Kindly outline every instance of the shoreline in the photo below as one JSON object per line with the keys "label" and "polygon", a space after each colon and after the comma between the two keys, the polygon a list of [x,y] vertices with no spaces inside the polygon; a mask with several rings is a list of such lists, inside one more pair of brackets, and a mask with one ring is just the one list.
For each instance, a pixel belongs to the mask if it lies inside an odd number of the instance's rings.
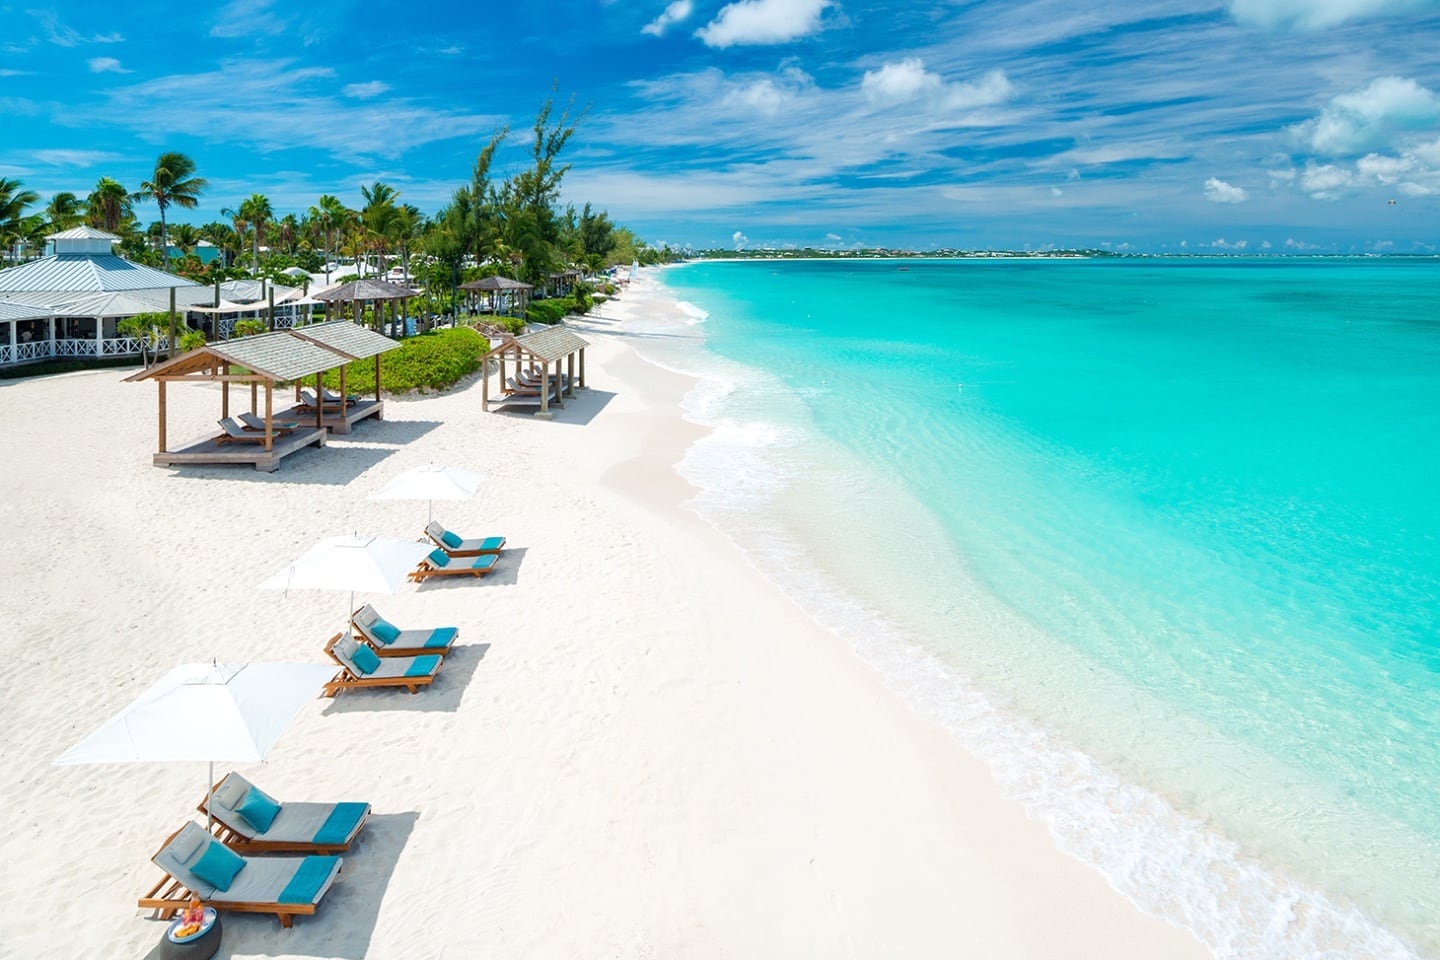
{"label": "shoreline", "polygon": [[[974,583],[949,566],[946,581],[890,584],[885,572],[904,553],[890,548],[871,558],[847,545],[902,532],[913,553],[945,534],[909,494],[852,466],[854,455],[805,427],[804,401],[770,374],[709,354],[703,361],[667,359],[667,368],[701,371],[724,382],[721,400],[701,416],[729,435],[708,438],[699,464],[693,447],[680,471],[705,488],[694,505],[814,619],[834,630],[897,697],[949,732],[958,747],[983,758],[1008,795],[1050,826],[1056,842],[1106,877],[1146,911],[1194,931],[1219,955],[1309,956],[1316,950],[1352,950],[1391,958],[1416,957],[1420,941],[1405,941],[1379,920],[1336,890],[1302,879],[1307,875],[1265,843],[1238,845],[1204,816],[1185,810],[1187,780],[1149,779],[1100,752],[1078,749],[1061,733],[993,684],[943,655],[956,638],[925,628],[1011,635],[1022,626],[1014,614]],[[1047,641],[1054,663],[1019,665],[1015,673],[1036,680],[1041,694],[1063,690],[1059,677],[1090,674],[1108,697],[1088,702],[1089,722],[1113,722],[1117,731],[1131,730],[1137,711],[1148,720],[1164,721],[1166,713],[1114,678]],[[953,593],[950,604],[973,612],[966,623],[922,615],[932,606],[924,587]],[[698,297],[704,285],[679,304],[687,324],[725,306],[724,289],[715,302]],[[850,522],[834,502],[840,490],[862,512]],[[750,492],[754,478],[770,475],[775,488]],[[1009,646],[993,651],[1004,662],[1011,655]],[[1193,723],[1196,737],[1215,735]],[[688,295],[664,285],[671,299]],[[1290,917],[1278,926],[1264,918]]]}
{"label": "shoreline", "polygon": [[[682,418],[681,403],[694,381],[650,363],[625,340],[625,322],[605,319],[580,331],[592,341],[587,390],[552,422],[480,412],[477,381],[440,396],[387,401],[387,420],[288,461],[276,475],[221,469],[174,471],[150,467],[155,393],[106,370],[12,383],[0,390],[0,441],[24,454],[0,513],[6,537],[3,651],[17,664],[3,753],[14,773],[0,788],[13,825],[0,847],[10,866],[0,884],[14,917],[0,933],[0,952],[42,956],[145,951],[164,925],[136,918],[135,898],[159,876],[147,858],[188,817],[205,784],[200,763],[54,768],[49,763],[174,664],[195,660],[321,660],[320,645],[343,621],[344,598],[318,593],[262,594],[254,585],[321,536],[356,531],[399,537],[420,532],[422,505],[365,499],[398,471],[429,461],[479,469],[490,477],[475,502],[436,504],[436,517],[458,532],[510,537],[501,570],[477,584],[407,587],[395,596],[359,596],[402,625],[458,624],[461,642],[431,691],[411,695],[350,693],[305,707],[264,764],[234,766],[281,800],[368,800],[376,812],[317,915],[282,931],[272,917],[227,915],[224,954],[351,957],[485,951],[509,955],[952,956],[957,946],[988,957],[1207,957],[1189,933],[1145,915],[1002,795],[984,765],[896,697],[840,638],[818,626],[721,533],[684,505],[694,490],[673,467],[705,429]],[[169,397],[175,435],[206,428],[216,391],[187,385]]]}

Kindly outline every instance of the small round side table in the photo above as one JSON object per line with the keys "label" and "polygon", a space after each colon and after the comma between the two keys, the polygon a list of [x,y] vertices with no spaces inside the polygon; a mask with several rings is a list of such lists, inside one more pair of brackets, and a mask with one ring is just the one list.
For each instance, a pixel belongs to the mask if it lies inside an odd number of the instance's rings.
{"label": "small round side table", "polygon": [[205,910],[207,925],[190,937],[178,940],[171,935],[182,924],[182,919],[178,917],[170,923],[160,943],[159,960],[210,960],[218,950],[222,934],[222,925],[218,912],[208,906]]}

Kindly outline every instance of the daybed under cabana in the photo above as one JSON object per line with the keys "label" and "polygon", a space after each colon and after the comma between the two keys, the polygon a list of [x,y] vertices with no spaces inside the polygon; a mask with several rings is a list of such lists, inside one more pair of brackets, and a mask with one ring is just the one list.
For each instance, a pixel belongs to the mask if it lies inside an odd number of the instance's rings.
{"label": "daybed under cabana", "polygon": [[[482,408],[488,412],[491,408],[488,362],[498,360],[500,395],[494,402],[498,409],[539,407],[535,416],[549,419],[551,403],[562,408],[564,396],[573,396],[575,387],[585,387],[584,352],[589,343],[568,329],[557,325],[516,338],[507,338],[481,358],[487,370],[482,380]],[[513,374],[507,369],[510,362],[514,363]],[[562,362],[568,364],[568,370],[562,371]]]}
{"label": "daybed under cabana", "polygon": [[323,389],[317,389],[315,396],[318,407],[314,410],[301,403],[301,385],[296,381],[297,407],[288,415],[307,417],[319,413],[319,422],[338,434],[348,433],[355,423],[368,417],[383,419],[383,402],[381,398],[381,354],[401,347],[399,343],[368,328],[346,321],[333,321],[287,330],[289,335],[325,348],[339,355],[347,363],[374,357],[374,399],[356,398],[349,402],[341,402],[348,397],[345,365],[340,366],[339,400],[328,402]]}

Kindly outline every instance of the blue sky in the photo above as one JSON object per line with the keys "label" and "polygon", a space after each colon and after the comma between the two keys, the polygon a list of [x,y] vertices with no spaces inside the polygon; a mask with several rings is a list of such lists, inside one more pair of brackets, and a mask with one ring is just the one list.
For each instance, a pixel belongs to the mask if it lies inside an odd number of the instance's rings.
{"label": "blue sky", "polygon": [[1430,252],[1440,247],[1440,0],[976,0],[919,4],[818,0],[631,0],[497,4],[232,1],[214,6],[80,1],[48,6],[23,1],[0,7],[0,173],[42,193],[87,191],[104,174],[135,188],[164,149],[188,152],[212,185],[198,210],[180,217],[202,223],[256,191],[268,195],[278,213],[301,212],[326,192],[358,207],[360,184],[383,179],[428,214],[443,205],[495,128],[509,124],[512,148],[497,158],[499,175],[524,166],[525,133],[550,89],[590,110],[568,150],[567,200],[590,202],[650,241],[699,246],[772,245],[1033,248],[1089,245],[1143,251]]}

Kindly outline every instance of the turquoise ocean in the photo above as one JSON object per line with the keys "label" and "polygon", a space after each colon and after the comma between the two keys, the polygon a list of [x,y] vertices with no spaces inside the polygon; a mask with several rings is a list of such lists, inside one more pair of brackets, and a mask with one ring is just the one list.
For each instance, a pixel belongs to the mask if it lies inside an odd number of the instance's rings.
{"label": "turquoise ocean", "polygon": [[1440,259],[1243,258],[705,262],[646,276],[682,303],[683,315],[639,323],[634,342],[651,360],[701,378],[686,402],[689,417],[713,427],[678,468],[701,490],[693,505],[884,676],[899,694],[990,764],[1003,788],[1142,908],[1194,931],[1219,957],[1440,957]]}

